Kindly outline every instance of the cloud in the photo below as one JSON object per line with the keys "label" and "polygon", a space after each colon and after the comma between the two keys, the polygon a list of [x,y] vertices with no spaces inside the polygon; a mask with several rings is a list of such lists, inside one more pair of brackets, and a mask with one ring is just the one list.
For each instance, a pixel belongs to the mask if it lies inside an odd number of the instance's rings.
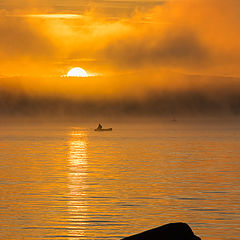
{"label": "cloud", "polygon": [[119,39],[110,43],[104,51],[108,59],[112,59],[115,64],[119,65],[126,67],[131,67],[140,68],[147,65],[156,66],[160,65],[161,66],[196,66],[203,65],[207,63],[209,59],[209,53],[207,47],[202,44],[194,32],[187,30],[180,31],[176,31],[176,29],[169,30],[163,34],[164,33],[154,33],[156,34],[145,32],[142,34],[138,34],[125,39]]}
{"label": "cloud", "polygon": [[103,15],[110,17],[119,17],[131,15],[136,9],[140,9],[144,11],[158,5],[161,5],[165,3],[165,1],[159,0],[160,1],[152,0],[143,0],[139,1],[131,0],[111,0],[105,1],[91,0],[82,0],[78,1],[74,0],[63,1],[55,0],[47,1],[49,0],[1,0],[0,3],[1,9],[5,9],[9,11],[27,11],[31,10],[32,11],[36,9],[46,13],[60,12],[61,13],[73,13],[77,14],[86,12],[87,11],[91,11],[91,9],[97,9],[98,14]]}
{"label": "cloud", "polygon": [[188,71],[211,72],[215,74],[235,74],[240,75],[238,64],[240,57],[239,53],[240,49],[239,41],[240,35],[240,5],[238,0],[223,1],[209,0],[210,1],[192,0],[187,1],[169,1],[161,6],[156,7],[149,11],[145,12],[139,12],[128,21],[132,28],[130,32],[114,39],[103,49],[102,55],[116,66],[123,68],[141,68],[150,66],[161,67],[169,67],[173,69],[180,69],[184,71]]}
{"label": "cloud", "polygon": [[1,34],[0,43],[0,57],[8,59],[13,59],[26,57],[30,57],[36,59],[46,56],[51,56],[54,51],[54,46],[45,35],[39,32],[37,28],[34,29],[33,26],[28,23],[24,18],[3,16],[0,17],[0,30]]}
{"label": "cloud", "polygon": [[[0,59],[1,63],[0,70],[2,76],[4,70],[8,73],[15,72],[23,74],[31,71],[33,78],[23,80],[25,88],[30,92],[37,94],[41,91],[41,95],[67,95],[72,97],[79,96],[89,98],[96,96],[117,99],[132,95],[136,98],[145,98],[148,93],[155,89],[173,89],[180,92],[183,87],[194,88],[194,83],[200,79],[192,77],[192,81],[178,81],[192,73],[199,73],[199,75],[223,75],[240,76],[239,64],[240,60],[240,5],[238,0],[221,1],[211,0],[205,1],[193,0],[168,1],[150,10],[136,10],[129,16],[112,18],[107,14],[99,14],[94,8],[79,15],[69,12],[65,15],[60,11],[54,11],[49,14],[47,8],[42,12],[38,9],[27,14],[16,13],[11,16],[2,15],[0,19],[0,30],[2,34],[0,41]],[[88,83],[81,83],[76,86],[71,81],[62,85],[55,79],[48,78],[51,84],[45,86],[40,84],[44,81],[37,77],[43,74],[58,76],[66,74],[70,68],[79,66],[89,71],[102,73],[103,79],[90,79]],[[218,82],[218,78],[209,77],[207,81]],[[201,81],[199,87],[204,92],[205,83]],[[178,72],[187,74],[179,76]],[[94,59],[94,61],[85,61],[88,59]],[[114,0],[109,6],[114,4]]]}
{"label": "cloud", "polygon": [[[157,72],[159,67],[186,72],[196,72],[220,74],[240,74],[240,70],[237,70],[240,49],[238,41],[240,37],[240,5],[237,0],[221,1],[212,0],[206,1],[197,0],[175,1],[169,1],[152,3],[150,11],[148,7],[137,9],[140,4],[130,1],[116,1],[104,2],[101,6],[111,7],[116,6],[128,6],[136,10],[129,17],[109,18],[108,14],[99,14],[93,5],[90,10],[77,15],[70,11],[67,15],[53,8],[58,5],[53,1],[50,6],[45,2],[40,3],[47,6],[43,12],[39,8],[21,17],[10,17],[3,14],[0,20],[0,30],[3,34],[0,40],[0,48],[2,57],[9,58],[27,57],[36,60],[41,58],[48,61],[52,58],[52,67],[57,59],[95,59],[95,68],[100,70],[105,69],[118,72],[132,70],[155,68]],[[149,6],[145,0],[140,6]],[[75,6],[71,0],[67,5]],[[39,2],[35,1],[36,7]],[[81,3],[87,5],[87,2]]]}

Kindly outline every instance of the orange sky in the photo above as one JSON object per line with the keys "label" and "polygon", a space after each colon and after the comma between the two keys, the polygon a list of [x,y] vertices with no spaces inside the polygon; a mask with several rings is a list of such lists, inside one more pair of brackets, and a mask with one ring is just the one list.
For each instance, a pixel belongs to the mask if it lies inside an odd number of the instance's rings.
{"label": "orange sky", "polygon": [[[1,83],[10,85],[16,89],[18,85],[30,94],[48,94],[81,97],[95,97],[99,95],[109,97],[130,95],[143,96],[146,90],[172,88],[176,90],[191,85],[204,88],[205,81],[213,85],[218,84],[218,77],[230,76],[238,79],[240,75],[240,43],[240,4],[238,0],[204,0],[134,1],[112,0],[108,1],[54,0],[31,0],[27,1],[19,0],[2,0],[0,4],[0,30],[1,34],[0,43],[0,69]],[[84,79],[70,80],[59,76],[66,74],[73,67],[82,67],[89,73],[96,73],[100,76]],[[184,77],[194,75],[194,81],[189,81],[189,77]]]}

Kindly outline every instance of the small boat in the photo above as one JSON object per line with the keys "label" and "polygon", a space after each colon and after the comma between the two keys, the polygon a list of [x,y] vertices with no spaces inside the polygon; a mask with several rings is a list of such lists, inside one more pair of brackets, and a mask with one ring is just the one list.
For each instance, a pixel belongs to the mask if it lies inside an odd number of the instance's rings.
{"label": "small boat", "polygon": [[104,128],[100,129],[98,128],[93,131],[100,131],[98,132],[105,131],[112,131],[112,128],[110,128],[102,129]]}

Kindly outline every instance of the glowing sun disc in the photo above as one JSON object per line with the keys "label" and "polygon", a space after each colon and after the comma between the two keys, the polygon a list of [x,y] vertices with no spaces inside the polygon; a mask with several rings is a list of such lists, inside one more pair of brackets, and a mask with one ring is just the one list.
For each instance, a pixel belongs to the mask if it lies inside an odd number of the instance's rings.
{"label": "glowing sun disc", "polygon": [[85,70],[79,67],[74,67],[76,68],[72,68],[67,74],[67,77],[88,77],[88,75]]}

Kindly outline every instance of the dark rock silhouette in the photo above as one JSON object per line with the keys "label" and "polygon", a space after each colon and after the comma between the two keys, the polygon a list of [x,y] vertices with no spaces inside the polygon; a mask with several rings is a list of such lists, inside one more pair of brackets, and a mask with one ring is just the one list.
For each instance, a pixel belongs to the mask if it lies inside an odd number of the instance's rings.
{"label": "dark rock silhouette", "polygon": [[179,222],[181,223],[172,223],[161,226],[144,232],[121,239],[123,240],[201,240],[199,237],[195,236],[192,230],[189,226],[188,224]]}

